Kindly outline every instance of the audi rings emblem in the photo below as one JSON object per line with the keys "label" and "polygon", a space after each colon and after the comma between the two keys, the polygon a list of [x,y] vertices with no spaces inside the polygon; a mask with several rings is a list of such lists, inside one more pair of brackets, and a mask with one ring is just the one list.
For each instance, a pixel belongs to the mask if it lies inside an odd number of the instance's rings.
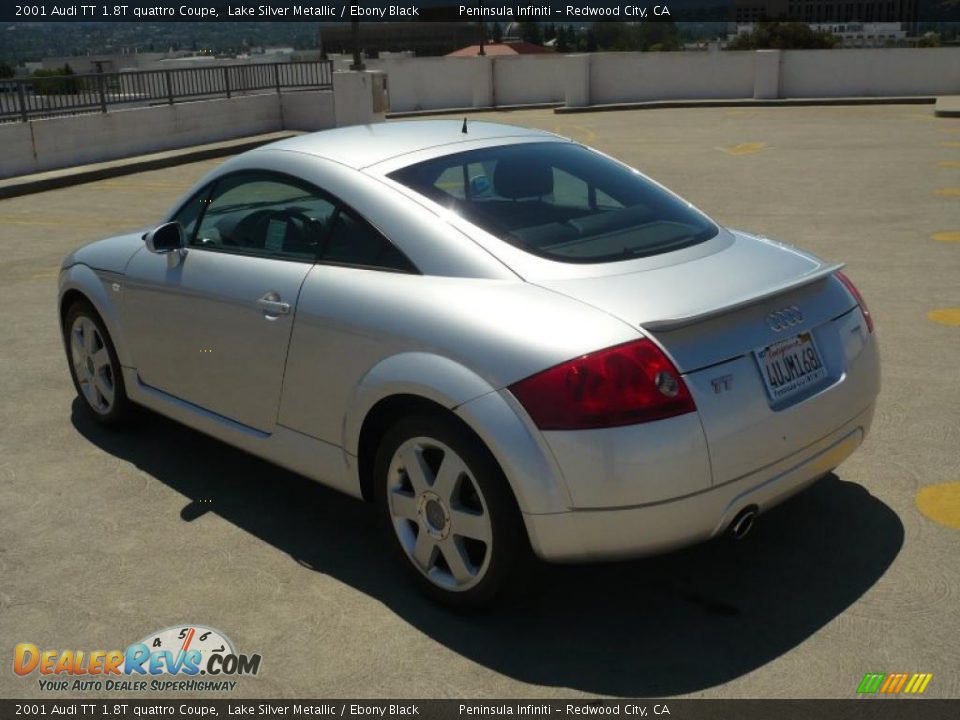
{"label": "audi rings emblem", "polygon": [[798,325],[803,322],[803,314],[795,305],[776,311],[767,314],[766,321],[769,327],[775,332],[779,332],[790,327]]}

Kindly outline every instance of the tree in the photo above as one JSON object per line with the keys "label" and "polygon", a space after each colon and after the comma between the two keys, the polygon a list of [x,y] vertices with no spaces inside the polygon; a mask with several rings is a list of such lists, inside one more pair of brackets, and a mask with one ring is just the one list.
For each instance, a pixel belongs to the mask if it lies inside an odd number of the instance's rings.
{"label": "tree", "polygon": [[526,21],[519,23],[519,28],[520,38],[524,41],[539,44],[541,44],[543,39],[541,23],[534,21]]}
{"label": "tree", "polygon": [[502,41],[503,37],[503,30],[502,25],[498,22],[494,22],[492,28],[491,37],[494,43],[498,43]]}
{"label": "tree", "polygon": [[673,21],[644,22],[637,26],[638,30],[637,44],[640,50],[647,51],[672,51],[682,49],[682,44],[678,28]]}
{"label": "tree", "polygon": [[592,29],[589,29],[586,34],[584,41],[584,49],[588,52],[595,52],[598,50],[598,46],[597,39]]}
{"label": "tree", "polygon": [[783,49],[831,49],[840,42],[840,38],[830,33],[822,31],[814,31],[808,24],[797,22],[773,22],[761,21],[754,26],[750,33],[741,33],[727,45],[728,50]]}
{"label": "tree", "polygon": [[73,94],[77,92],[81,86],[82,80],[78,80],[69,64],[60,68],[38,69],[31,75],[35,79],[33,83],[33,92],[38,95],[52,95]]}
{"label": "tree", "polygon": [[0,79],[6,79],[13,78],[15,74],[14,68],[4,62],[0,62]]}
{"label": "tree", "polygon": [[630,50],[627,34],[627,25],[622,22],[594,22],[590,27],[596,42],[597,47],[602,50]]}

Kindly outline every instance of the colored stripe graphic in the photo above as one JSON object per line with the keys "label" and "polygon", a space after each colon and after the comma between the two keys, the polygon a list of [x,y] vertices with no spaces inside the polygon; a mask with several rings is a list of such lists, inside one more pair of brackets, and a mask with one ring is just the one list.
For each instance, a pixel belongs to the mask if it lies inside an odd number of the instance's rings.
{"label": "colored stripe graphic", "polygon": [[880,692],[891,694],[899,693],[908,678],[908,674],[904,673],[891,673],[881,688]]}
{"label": "colored stripe graphic", "polygon": [[915,694],[919,694],[923,693],[933,676],[931,673],[916,673],[911,680],[905,692]]}
{"label": "colored stripe graphic", "polygon": [[933,677],[933,673],[866,673],[856,690],[857,694],[897,694],[901,693],[908,694],[923,694]]}
{"label": "colored stripe graphic", "polygon": [[856,691],[859,694],[867,694],[876,693],[879,689],[885,677],[885,673],[867,673],[861,682]]}

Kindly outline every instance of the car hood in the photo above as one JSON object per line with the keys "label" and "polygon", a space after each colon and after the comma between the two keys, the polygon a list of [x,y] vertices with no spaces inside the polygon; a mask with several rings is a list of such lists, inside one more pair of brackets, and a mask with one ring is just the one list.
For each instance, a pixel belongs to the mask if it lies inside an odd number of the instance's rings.
{"label": "car hood", "polygon": [[123,274],[131,257],[140,249],[144,247],[142,237],[144,230],[140,229],[134,232],[119,235],[93,242],[75,250],[66,257],[62,264],[62,268],[66,268],[76,264],[84,264],[94,269]]}

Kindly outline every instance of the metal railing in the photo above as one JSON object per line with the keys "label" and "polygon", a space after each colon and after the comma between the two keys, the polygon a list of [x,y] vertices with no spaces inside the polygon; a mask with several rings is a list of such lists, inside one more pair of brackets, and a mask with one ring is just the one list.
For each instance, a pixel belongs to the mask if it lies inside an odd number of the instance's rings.
{"label": "metal railing", "polygon": [[37,77],[0,81],[0,121],[25,121],[38,118],[96,112],[106,112],[110,109],[155,105],[273,91],[278,93],[285,89],[332,89],[332,61],[302,62],[228,65],[180,69],[136,71]]}

